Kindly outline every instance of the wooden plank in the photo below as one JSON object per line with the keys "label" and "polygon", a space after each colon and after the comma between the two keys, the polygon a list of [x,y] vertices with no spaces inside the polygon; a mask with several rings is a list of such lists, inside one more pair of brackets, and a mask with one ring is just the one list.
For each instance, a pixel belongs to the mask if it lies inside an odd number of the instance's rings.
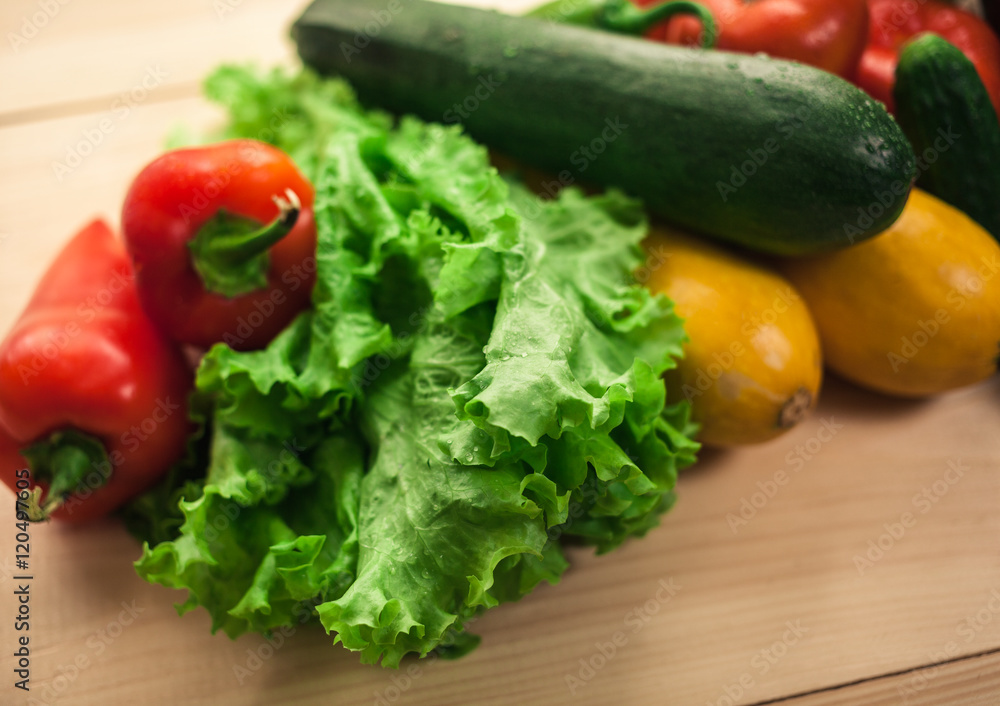
{"label": "wooden plank", "polygon": [[136,102],[138,97],[150,102],[181,94],[194,95],[200,82],[209,69],[222,61],[272,63],[288,60],[293,54],[286,27],[301,4],[270,0],[175,0],[163,3],[138,3],[125,0],[107,0],[95,3],[78,0],[4,0],[0,17],[0,27],[4,27],[7,50],[0,54],[0,71],[4,76],[4,100],[0,121],[8,123],[74,111],[74,104],[82,104],[87,111]]}
{"label": "wooden plank", "polygon": [[[295,64],[294,48],[287,34],[291,23],[309,3],[305,0],[175,0],[168,2],[136,2],[129,0],[6,0],[0,6],[0,26],[4,31],[4,50],[0,54],[4,98],[0,108],[0,125],[102,109],[107,105],[132,105],[140,95],[143,101],[159,101],[196,95],[203,76],[221,62],[253,62],[265,66],[277,63]],[[468,0],[465,4],[519,11],[537,4],[537,0]]]}
{"label": "wooden plank", "polygon": [[89,114],[0,128],[0,151],[5,157],[0,173],[0,276],[4,294],[0,299],[0,330],[6,330],[20,311],[55,251],[83,224],[99,214],[117,225],[121,204],[131,179],[146,164],[161,152],[165,135],[179,123],[208,126],[219,113],[199,98],[162,103],[146,102],[121,115],[109,107]]}
{"label": "wooden plank", "polygon": [[917,670],[789,699],[771,702],[783,706],[836,706],[844,704],[864,704],[868,706],[939,706],[944,703],[953,706],[991,706],[1000,702],[1000,653],[992,652],[986,654],[942,664],[932,664]]}

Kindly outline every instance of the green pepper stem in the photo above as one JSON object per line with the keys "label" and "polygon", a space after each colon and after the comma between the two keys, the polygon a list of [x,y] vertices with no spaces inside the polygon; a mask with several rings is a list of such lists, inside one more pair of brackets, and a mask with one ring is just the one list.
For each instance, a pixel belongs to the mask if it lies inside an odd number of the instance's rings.
{"label": "green pepper stem", "polygon": [[717,27],[710,10],[701,3],[688,0],[674,0],[642,10],[629,0],[556,0],[529,11],[528,16],[561,23],[594,27],[622,34],[641,35],[656,25],[679,13],[693,15],[702,23],[702,46],[707,49],[714,47],[717,37]]}
{"label": "green pepper stem", "polygon": [[218,262],[235,263],[242,263],[264,253],[281,240],[294,228],[302,207],[298,196],[290,189],[286,189],[284,198],[276,195],[271,197],[279,209],[279,215],[270,223],[257,230],[244,233],[229,233],[214,237],[205,243],[202,255]]}
{"label": "green pepper stem", "polygon": [[51,494],[43,501],[43,492],[41,487],[37,486],[30,491],[24,506],[24,512],[30,522],[41,522],[47,520],[51,514],[61,506],[65,500],[64,496]]}
{"label": "green pepper stem", "polygon": [[103,442],[95,437],[73,429],[53,433],[47,438],[24,449],[21,453],[29,462],[33,479],[49,485],[47,496],[43,499],[42,487],[37,486],[33,488],[25,502],[23,511],[30,521],[36,522],[46,520],[73,493],[88,489],[93,490],[105,484],[110,476],[111,466]]}
{"label": "green pepper stem", "polygon": [[206,291],[232,298],[263,289],[268,284],[269,259],[268,250],[288,235],[297,223],[302,207],[299,197],[290,189],[286,189],[284,197],[271,196],[280,211],[274,222],[262,227],[254,220],[220,210],[202,226],[188,244],[192,264]]}
{"label": "green pepper stem", "polygon": [[602,14],[597,18],[600,25],[608,30],[625,34],[639,35],[643,34],[656,25],[675,15],[682,14],[694,15],[702,23],[702,47],[708,49],[714,47],[717,34],[716,24],[710,10],[701,3],[688,0],[674,0],[642,10],[628,0],[608,0]]}

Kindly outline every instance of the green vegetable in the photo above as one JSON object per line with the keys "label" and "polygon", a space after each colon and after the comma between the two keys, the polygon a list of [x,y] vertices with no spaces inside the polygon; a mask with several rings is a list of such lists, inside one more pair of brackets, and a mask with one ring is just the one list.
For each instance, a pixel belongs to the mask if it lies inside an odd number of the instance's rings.
{"label": "green vegetable", "polygon": [[532,10],[527,16],[552,21],[598,28],[609,31],[639,36],[676,15],[692,15],[701,22],[703,29],[702,45],[706,48],[713,48],[718,31],[711,10],[702,3],[685,0],[672,0],[647,8],[640,8],[630,0],[555,0]]}
{"label": "green vegetable", "polygon": [[[650,209],[674,224],[767,252],[785,254],[811,253],[853,243],[889,227],[904,206],[914,172],[913,150],[884,107],[847,82],[814,68],[760,57],[675,47],[595,30],[420,0],[399,0],[397,17],[386,11],[383,0],[315,0],[292,29],[303,61],[317,70],[349,79],[365,101],[398,112],[446,122],[461,122],[474,137],[511,156],[555,172],[560,186],[582,180],[620,187],[644,199]],[[373,33],[373,17],[387,18]]]}
{"label": "green vegetable", "polygon": [[[406,653],[460,655],[476,645],[463,626],[484,609],[520,598],[542,581],[556,582],[567,565],[558,538],[575,536],[605,552],[653,527],[672,501],[677,469],[694,461],[687,406],[666,407],[661,375],[681,353],[683,330],[668,301],[631,283],[646,226],[638,204],[616,193],[588,198],[572,189],[548,203],[500,180],[484,151],[455,128],[405,118],[395,128],[386,116],[361,110],[344,84],[304,74],[290,79],[276,73],[264,79],[231,67],[211,77],[208,90],[227,104],[234,118],[228,135],[259,136],[277,109],[285,119],[274,140],[299,158],[316,185],[317,277],[312,310],[301,315],[264,350],[240,354],[220,344],[204,358],[197,375],[198,409],[208,403],[211,434],[208,469],[200,488],[161,489],[134,505],[133,525],[147,537],[171,537],[146,546],[136,568],[146,580],[190,591],[182,612],[202,605],[227,635],[270,630],[316,617],[364,661],[395,667]],[[159,505],[180,499],[171,518]]]}
{"label": "green vegetable", "polygon": [[919,157],[922,171],[918,182],[921,187],[963,211],[1000,240],[1000,121],[974,64],[956,47],[937,35],[926,33],[904,47],[897,68],[894,97],[898,119]]}

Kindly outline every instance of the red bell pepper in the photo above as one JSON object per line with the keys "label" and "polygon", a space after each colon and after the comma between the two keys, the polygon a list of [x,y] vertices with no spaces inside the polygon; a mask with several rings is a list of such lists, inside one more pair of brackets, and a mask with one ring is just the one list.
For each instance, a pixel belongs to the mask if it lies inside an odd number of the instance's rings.
{"label": "red bell pepper", "polygon": [[0,456],[3,480],[26,502],[17,508],[37,520],[50,516],[76,523],[103,516],[153,484],[184,451],[189,425],[186,409],[193,376],[181,353],[156,329],[143,312],[136,291],[132,267],[125,250],[104,221],[96,220],[81,230],[52,263],[13,329],[0,345]]}
{"label": "red bell pepper", "polygon": [[314,190],[286,154],[274,147],[254,140],[236,140],[213,145],[169,152],[152,162],[137,176],[125,199],[122,218],[125,243],[135,265],[140,298],[150,317],[174,340],[204,349],[220,340],[241,351],[263,347],[309,304],[315,278],[316,232],[312,209]]}
{"label": "red bell pepper", "polygon": [[[865,0],[758,0],[751,2],[744,0],[699,0],[711,10],[717,29],[716,49],[745,53],[763,52],[774,57],[797,61],[820,68],[848,79],[852,78],[866,41],[868,29],[868,15]],[[670,43],[694,46],[699,44],[701,24],[691,16],[680,16],[653,28],[646,36]],[[637,0],[640,6],[654,5],[662,0]]]}
{"label": "red bell pepper", "polygon": [[935,0],[868,0],[870,15],[869,41],[859,63],[856,82],[871,95],[886,104],[890,111],[894,109],[892,94],[899,54],[903,45],[914,36],[927,32],[938,34],[961,50],[975,65],[996,110],[1000,115],[1000,41],[987,24],[972,14]]}

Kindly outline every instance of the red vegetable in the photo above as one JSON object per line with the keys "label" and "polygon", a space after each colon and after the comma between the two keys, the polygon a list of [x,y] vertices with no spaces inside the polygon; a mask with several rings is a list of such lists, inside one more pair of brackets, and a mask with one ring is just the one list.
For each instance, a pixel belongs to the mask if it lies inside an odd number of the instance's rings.
{"label": "red vegetable", "polygon": [[19,492],[30,482],[14,474],[30,466],[31,503],[33,520],[50,516],[78,523],[104,515],[153,484],[183,452],[189,427],[185,406],[193,377],[180,352],[159,333],[143,312],[137,296],[132,268],[125,250],[104,221],[96,220],[80,231],[52,263],[18,321],[0,347],[0,454],[3,481]]}
{"label": "red vegetable", "polygon": [[869,42],[860,60],[856,80],[859,86],[894,110],[892,91],[895,81],[895,72],[901,47],[911,38],[922,33],[931,32],[939,35],[963,51],[976,67],[996,110],[1000,115],[1000,42],[989,26],[974,15],[936,0],[868,0],[870,15]]}
{"label": "red vegetable", "polygon": [[[758,0],[751,2],[744,0],[701,0],[712,12],[718,29],[717,49],[745,53],[763,52],[774,57],[793,60],[820,68],[848,79],[852,78],[866,41],[868,17],[865,0]],[[688,16],[673,18],[667,23],[655,27],[648,35],[652,38],[670,43],[694,46],[698,45],[701,26],[697,19]],[[639,0],[638,4],[644,6],[656,4],[662,0]]]}
{"label": "red vegetable", "polygon": [[204,147],[171,151],[151,163],[137,176],[126,197],[122,217],[126,245],[135,263],[140,297],[151,318],[176,341],[204,348],[221,341],[240,351],[263,347],[308,305],[315,276],[316,233],[312,210],[314,190],[286,154],[274,147],[254,140],[237,140]]}

